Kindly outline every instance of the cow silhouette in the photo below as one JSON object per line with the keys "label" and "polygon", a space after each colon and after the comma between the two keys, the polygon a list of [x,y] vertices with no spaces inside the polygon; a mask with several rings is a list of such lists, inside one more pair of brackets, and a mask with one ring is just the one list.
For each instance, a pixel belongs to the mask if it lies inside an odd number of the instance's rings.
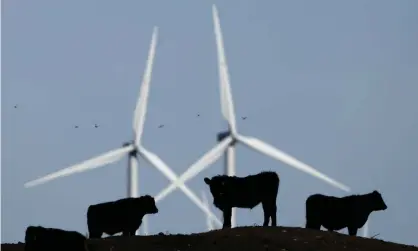
{"label": "cow silhouette", "polygon": [[215,176],[211,178],[205,177],[204,182],[210,187],[210,191],[214,199],[213,204],[223,212],[223,228],[231,228],[231,216],[233,207],[240,208],[247,208],[251,209],[261,203],[264,211],[264,219],[263,226],[268,226],[270,219],[271,221],[271,226],[277,226],[277,220],[276,216],[277,210],[276,200],[277,198],[280,180],[278,174],[274,172],[269,171],[243,177],[221,175]]}
{"label": "cow silhouette", "polygon": [[362,195],[354,195],[342,197],[341,198],[319,194],[310,195],[307,199],[305,204],[306,206],[306,228],[314,229],[318,229],[322,226],[330,231],[340,230],[344,228],[348,228],[349,235],[356,236],[358,229],[363,227],[367,221],[370,214],[374,211],[386,210],[387,206],[379,192],[376,190],[370,193]]}
{"label": "cow silhouette", "polygon": [[75,231],[70,231],[54,228],[47,228],[40,226],[28,226],[25,232],[25,251],[35,251],[52,250],[75,251],[89,251],[86,240],[87,238],[80,233]]}
{"label": "cow silhouette", "polygon": [[154,214],[158,213],[154,198],[150,194],[136,198],[128,198],[120,199],[115,201],[102,203],[89,206],[87,212],[87,222],[89,234],[89,238],[101,238],[102,234],[104,233],[111,235],[122,232],[123,236],[130,236],[135,235],[136,230],[141,226],[143,217],[147,214]]}

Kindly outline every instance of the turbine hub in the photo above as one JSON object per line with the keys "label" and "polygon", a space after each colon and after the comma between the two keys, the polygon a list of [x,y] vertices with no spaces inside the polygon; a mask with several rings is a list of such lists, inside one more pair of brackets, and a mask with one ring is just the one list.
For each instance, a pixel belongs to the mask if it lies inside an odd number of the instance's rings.
{"label": "turbine hub", "polygon": [[[217,141],[220,142],[226,138],[230,136],[231,136],[231,132],[228,130],[229,131],[219,132],[217,135]],[[233,136],[232,141],[230,144],[230,146],[234,146],[236,144],[236,140]]]}
{"label": "turbine hub", "polygon": [[135,156],[136,157],[138,151],[136,147],[128,154],[131,156]]}
{"label": "turbine hub", "polygon": [[134,156],[136,156],[138,151],[137,147],[136,146],[134,141],[133,140],[131,141],[125,142],[123,145],[123,147],[126,147],[130,145],[134,146],[134,148],[129,154],[129,155]]}

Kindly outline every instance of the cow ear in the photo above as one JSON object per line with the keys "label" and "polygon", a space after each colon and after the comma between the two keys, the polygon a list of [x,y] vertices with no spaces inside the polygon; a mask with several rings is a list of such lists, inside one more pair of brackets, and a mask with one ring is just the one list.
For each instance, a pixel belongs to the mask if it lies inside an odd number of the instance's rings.
{"label": "cow ear", "polygon": [[205,177],[204,180],[205,183],[209,185],[210,185],[211,180],[209,178]]}
{"label": "cow ear", "polygon": [[378,194],[378,192],[379,191],[375,190],[374,189],[373,194]]}

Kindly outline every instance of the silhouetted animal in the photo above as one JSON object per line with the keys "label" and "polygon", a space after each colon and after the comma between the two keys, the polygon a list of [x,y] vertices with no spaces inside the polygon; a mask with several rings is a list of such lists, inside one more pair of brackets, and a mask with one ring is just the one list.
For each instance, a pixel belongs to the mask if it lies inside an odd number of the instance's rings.
{"label": "silhouetted animal", "polygon": [[26,228],[25,237],[25,251],[32,251],[55,250],[82,251],[88,251],[88,249],[86,241],[86,237],[80,233],[75,231],[69,231],[53,228],[46,228],[39,226],[30,226]]}
{"label": "silhouetted animal", "polygon": [[111,202],[107,202],[89,206],[87,213],[87,221],[89,234],[89,238],[101,238],[102,234],[104,233],[111,235],[122,232],[124,236],[135,235],[135,231],[140,227],[143,218],[145,214],[154,214],[158,213],[154,198],[149,195],[145,195],[138,198],[125,198]]}
{"label": "silhouetted animal", "polygon": [[223,228],[231,228],[231,215],[233,207],[242,208],[249,208],[251,209],[261,203],[263,207],[264,215],[264,221],[263,226],[268,226],[270,218],[272,227],[277,225],[276,215],[277,209],[276,201],[280,182],[278,174],[275,172],[262,172],[257,174],[244,177],[221,175],[215,176],[210,179],[206,177],[204,178],[204,182],[209,185],[211,193],[214,199],[213,204],[223,212],[223,216],[224,220],[223,224]]}
{"label": "silhouetted animal", "polygon": [[339,230],[347,227],[350,236],[356,236],[358,229],[363,227],[372,211],[386,210],[387,206],[379,192],[376,190],[370,193],[362,195],[354,195],[342,197],[341,198],[319,194],[315,194],[308,197],[306,201],[306,228],[318,229],[322,226],[330,231]]}

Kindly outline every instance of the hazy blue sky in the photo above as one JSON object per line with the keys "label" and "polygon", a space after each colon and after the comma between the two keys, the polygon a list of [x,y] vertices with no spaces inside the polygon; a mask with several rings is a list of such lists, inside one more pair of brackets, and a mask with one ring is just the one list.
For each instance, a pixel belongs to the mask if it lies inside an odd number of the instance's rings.
{"label": "hazy blue sky", "polygon": [[[220,113],[216,50],[212,24],[211,1],[179,1],[41,0],[36,1],[4,0],[2,14],[2,178],[2,242],[23,241],[26,226],[33,224],[87,232],[86,209],[91,204],[118,199],[126,196],[127,159],[97,170],[64,178],[30,189],[22,188],[25,182],[120,146],[132,136],[132,119],[148,51],[153,26],[158,25],[160,30],[144,135],[144,146],[160,155],[179,175],[193,162],[216,143],[216,132],[227,127]],[[418,154],[418,68],[418,0],[334,1],[254,1],[217,1],[224,37],[237,116],[248,116],[247,120],[238,120],[238,129],[244,134],[258,137],[278,147],[351,187],[357,193],[367,193],[377,189],[381,192],[389,208],[371,215],[370,233],[390,241],[417,244],[418,212]],[[239,145],[237,151],[237,167],[239,177],[265,170],[275,170],[282,176],[278,200],[278,224],[288,226],[304,226],[305,200],[312,192],[340,196],[346,194],[316,179]],[[150,233],[166,232],[179,233],[201,232],[206,230],[204,214],[181,191],[177,190],[158,205],[160,214],[148,217]],[[140,192],[155,195],[170,182],[147,164],[140,164]],[[202,178],[224,172],[222,159],[187,184],[199,195],[204,188],[211,203],[212,198]],[[237,210],[237,225],[261,224],[263,219],[261,206],[251,210]],[[215,213],[221,217],[220,211],[211,206]]]}

